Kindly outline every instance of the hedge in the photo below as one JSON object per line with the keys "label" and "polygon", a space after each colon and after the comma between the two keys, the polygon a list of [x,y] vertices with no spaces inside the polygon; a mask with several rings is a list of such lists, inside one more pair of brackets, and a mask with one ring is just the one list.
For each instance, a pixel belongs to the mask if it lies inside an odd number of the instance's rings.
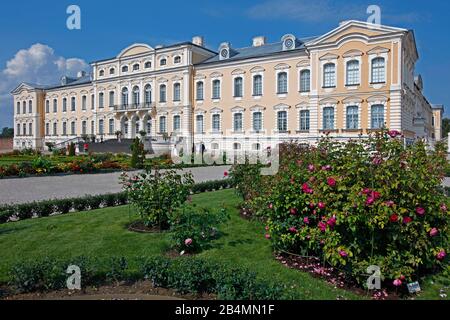
{"label": "hedge", "polygon": [[140,257],[129,259],[121,257],[114,257],[104,260],[96,258],[79,257],[68,259],[57,259],[45,258],[40,260],[24,261],[14,265],[9,272],[9,284],[15,293],[24,293],[40,291],[58,290],[66,288],[66,281],[69,276],[66,272],[68,266],[75,265],[79,267],[81,272],[81,280],[83,287],[94,286],[122,281],[130,281],[149,280],[157,287],[172,289],[181,294],[213,294],[222,300],[264,300],[293,299],[293,294],[289,287],[276,283],[271,280],[259,279],[255,273],[244,267],[218,263],[203,259],[187,257],[173,259],[166,257],[159,256],[157,257]]}
{"label": "hedge", "polygon": [[[77,198],[50,200],[14,205],[4,205],[0,206],[0,225],[9,221],[25,220],[35,218],[47,217],[51,215],[62,214],[66,214],[70,212],[76,212],[92,210],[100,208],[119,206],[124,205],[128,203],[127,195],[124,191],[119,193],[112,194],[88,196]],[[218,180],[216,181],[209,181],[195,184],[191,193],[199,193],[229,188],[231,187],[229,180]]]}

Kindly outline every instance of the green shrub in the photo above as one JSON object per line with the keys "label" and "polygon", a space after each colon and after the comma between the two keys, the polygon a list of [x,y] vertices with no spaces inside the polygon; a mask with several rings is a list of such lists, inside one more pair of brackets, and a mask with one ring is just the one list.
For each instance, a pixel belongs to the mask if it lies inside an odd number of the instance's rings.
{"label": "green shrub", "polygon": [[34,205],[33,203],[25,203],[27,204],[22,204],[16,205],[16,211],[17,217],[21,220],[29,219],[33,217],[33,213]]}
{"label": "green shrub", "polygon": [[34,202],[34,213],[35,213],[37,217],[47,217],[54,213],[55,209],[54,201],[50,201],[52,200],[48,201]]}
{"label": "green shrub", "polygon": [[174,261],[169,268],[168,284],[170,288],[173,288],[182,294],[191,293],[213,293],[216,286],[216,281],[213,272],[215,270],[216,266],[204,260],[180,258]]}
{"label": "green shrub", "polygon": [[76,155],[76,148],[75,143],[71,142],[68,146],[68,156],[72,157]]}
{"label": "green shrub", "polygon": [[104,200],[104,206],[107,207],[112,207],[116,205],[117,201],[117,195],[115,194],[107,194],[103,196]]}
{"label": "green shrub", "polygon": [[70,211],[73,207],[73,199],[63,199],[56,201],[56,203],[57,211],[62,214],[66,214],[70,212]]}
{"label": "green shrub", "polygon": [[103,198],[105,198],[101,195],[97,195],[95,196],[88,196],[86,199],[86,201],[90,210],[94,210],[99,209],[103,202]]}
{"label": "green shrub", "polygon": [[131,160],[131,166],[132,168],[141,169],[144,167],[145,153],[144,146],[140,139],[139,138],[135,138],[132,145],[131,146],[132,155]]}
{"label": "green shrub", "polygon": [[168,258],[157,256],[159,257],[144,258],[140,259],[139,263],[139,268],[140,272],[144,277],[146,279],[152,282],[155,287],[169,287],[169,275],[170,269],[168,268],[172,265],[172,260]]}
{"label": "green shrub", "polygon": [[127,259],[123,257],[117,258],[118,257],[114,257],[109,260],[108,265],[108,270],[106,274],[106,279],[109,281],[119,282],[120,281],[126,279],[126,272],[128,267],[128,263]]}
{"label": "green shrub", "polygon": [[15,214],[15,207],[13,206],[0,206],[0,224],[8,222],[8,220],[14,216]]}
{"label": "green shrub", "polygon": [[84,198],[75,198],[72,200],[71,207],[76,211],[84,211],[89,209],[90,208],[89,201],[87,197],[82,197]]}

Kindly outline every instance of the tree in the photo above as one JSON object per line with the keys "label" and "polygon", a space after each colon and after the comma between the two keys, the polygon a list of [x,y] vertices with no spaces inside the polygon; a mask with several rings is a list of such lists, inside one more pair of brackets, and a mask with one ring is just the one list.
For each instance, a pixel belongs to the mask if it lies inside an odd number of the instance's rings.
{"label": "tree", "polygon": [[14,129],[12,128],[4,127],[2,130],[1,134],[0,132],[0,137],[5,138],[10,138],[14,137]]}
{"label": "tree", "polygon": [[446,138],[448,135],[450,131],[450,119],[448,118],[444,118],[442,121],[442,132],[443,138]]}
{"label": "tree", "polygon": [[143,143],[141,142],[139,138],[135,138],[131,146],[132,155],[131,162],[131,167],[133,168],[140,169],[144,167],[145,152]]}

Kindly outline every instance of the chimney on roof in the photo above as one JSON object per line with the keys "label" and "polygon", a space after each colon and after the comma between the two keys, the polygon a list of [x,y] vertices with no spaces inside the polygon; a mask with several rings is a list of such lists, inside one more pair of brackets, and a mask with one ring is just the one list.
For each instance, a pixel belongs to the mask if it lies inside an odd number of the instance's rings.
{"label": "chimney on roof", "polygon": [[199,46],[203,47],[204,45],[204,38],[201,36],[194,36],[192,39],[192,43],[198,46]]}
{"label": "chimney on roof", "polygon": [[79,71],[77,74],[77,78],[81,78],[86,76],[86,72],[84,71]]}
{"label": "chimney on roof", "polygon": [[265,45],[266,41],[266,37],[262,36],[258,36],[253,38],[253,47],[257,47]]}

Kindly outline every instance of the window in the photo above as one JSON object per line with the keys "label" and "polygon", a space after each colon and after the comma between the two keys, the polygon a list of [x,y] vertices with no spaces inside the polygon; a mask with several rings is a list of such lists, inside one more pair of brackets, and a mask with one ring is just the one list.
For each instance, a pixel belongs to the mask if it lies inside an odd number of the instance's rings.
{"label": "window", "polygon": [[86,121],[82,121],[82,135],[86,135],[87,133],[87,123]]}
{"label": "window", "polygon": [[95,134],[95,122],[93,121],[91,121],[91,134]]}
{"label": "window", "polygon": [[280,132],[287,132],[287,111],[278,111],[277,114],[277,130]]}
{"label": "window", "polygon": [[236,150],[241,150],[241,144],[239,143],[234,143],[233,145],[233,149]]}
{"label": "window", "polygon": [[138,118],[136,118],[135,123],[135,134],[138,135],[140,131],[140,119]]}
{"label": "window", "polygon": [[220,131],[221,127],[221,122],[220,115],[218,114],[213,114],[212,117],[212,131],[216,133]]}
{"label": "window", "polygon": [[100,70],[99,72],[99,76],[102,77],[103,77],[105,73],[104,70]]}
{"label": "window", "polygon": [[212,143],[211,145],[211,149],[214,150],[218,150],[219,148],[219,144],[217,143]]}
{"label": "window", "polygon": [[63,134],[64,136],[67,135],[67,123],[65,122],[63,122],[62,125]]}
{"label": "window", "polygon": [[110,75],[114,75],[115,73],[115,69],[114,68],[110,68],[109,73]]}
{"label": "window", "polygon": [[31,135],[32,137],[33,133],[33,124],[31,123],[29,123],[29,135]]}
{"label": "window", "polygon": [[29,100],[28,109],[30,110],[28,110],[30,114],[33,113],[33,104],[32,100]]}
{"label": "window", "polygon": [[23,130],[23,135],[26,136],[27,134],[27,130],[25,122],[22,126]]}
{"label": "window", "polygon": [[45,135],[48,136],[50,135],[50,127],[49,123],[46,123],[45,126]]}
{"label": "window", "polygon": [[45,107],[45,112],[48,113],[50,112],[50,101],[48,100],[46,100]]}
{"label": "window", "polygon": [[133,67],[133,71],[139,71],[140,67],[140,65],[138,64],[134,64]]}
{"label": "window", "polygon": [[58,108],[57,105],[57,99],[54,99],[53,102],[53,112],[56,113]]}
{"label": "window", "polygon": [[242,113],[235,113],[233,117],[233,126],[234,132],[242,132],[243,130],[243,117]]}
{"label": "window", "polygon": [[167,65],[167,59],[164,58],[160,60],[160,66],[164,66]]}
{"label": "window", "polygon": [[115,105],[115,93],[114,91],[110,91],[109,94],[109,106],[112,107]]}
{"label": "window", "polygon": [[204,131],[204,119],[203,115],[197,115],[196,118],[196,133],[203,133]]}
{"label": "window", "polygon": [[63,112],[67,112],[67,98],[63,98]]}
{"label": "window", "polygon": [[242,77],[238,77],[234,79],[234,97],[242,97],[243,95],[243,79]]}
{"label": "window", "polygon": [[356,106],[349,106],[347,107],[346,120],[346,128],[351,130],[358,129],[359,127],[359,121],[358,116],[359,118],[358,112],[359,114],[358,107]]}
{"label": "window", "polygon": [[76,101],[75,97],[72,97],[71,100],[71,110],[72,112],[76,111]]}
{"label": "window", "polygon": [[136,106],[140,104],[140,88],[137,86],[136,85],[133,89],[132,102],[132,104]]}
{"label": "window", "polygon": [[128,66],[123,66],[122,68],[122,72],[125,73],[127,73],[129,69]]}
{"label": "window", "polygon": [[82,109],[84,112],[87,108],[87,96],[83,95],[82,98]]}
{"label": "window", "polygon": [[261,96],[262,94],[262,76],[260,75],[255,75],[253,78],[253,96]]}
{"label": "window", "polygon": [[76,135],[76,124],[75,122],[71,122],[71,135]]}
{"label": "window", "polygon": [[302,70],[300,73],[300,92],[309,92],[310,90],[310,70]]}
{"label": "window", "polygon": [[129,101],[128,97],[129,93],[128,95],[128,88],[123,88],[122,91],[122,104],[123,106],[127,106],[128,104],[128,99]]}
{"label": "window", "polygon": [[346,82],[347,86],[355,85],[359,85],[360,84],[359,77],[359,61],[355,60],[354,60],[347,62],[346,71]]}
{"label": "window", "polygon": [[176,56],[174,59],[174,63],[176,64],[181,63],[181,57],[180,56]]}
{"label": "window", "polygon": [[149,62],[146,62],[144,66],[146,70],[147,69],[151,68],[151,62],[147,61]]}
{"label": "window", "polygon": [[259,112],[253,112],[253,130],[256,132],[260,132],[262,129],[262,112],[257,111]]}
{"label": "window", "polygon": [[309,131],[310,129],[310,111],[308,110],[301,110],[300,113],[300,131]]}
{"label": "window", "polygon": [[374,129],[380,129],[384,127],[384,106],[382,105],[373,105],[371,108],[371,128]]}
{"label": "window", "polygon": [[114,134],[115,130],[114,119],[109,119],[109,134],[112,135]]}
{"label": "window", "polygon": [[376,84],[377,83],[384,83],[386,79],[385,78],[385,59],[381,57],[379,57],[372,60],[372,68],[371,73],[372,71],[372,77],[371,82]]}
{"label": "window", "polygon": [[334,107],[327,107],[323,108],[323,129],[326,130],[334,130]]}
{"label": "window", "polygon": [[99,121],[99,130],[98,130],[100,135],[103,135],[104,133],[104,121],[105,120],[101,119]]}
{"label": "window", "polygon": [[212,83],[212,98],[215,99],[220,99],[220,95],[221,87],[220,80],[214,80]]}
{"label": "window", "polygon": [[146,123],[146,131],[148,135],[151,135],[151,131],[152,125],[151,119],[148,119]]}
{"label": "window", "polygon": [[181,119],[180,115],[175,115],[173,118],[173,131],[177,131],[176,132],[180,131],[181,127]]}
{"label": "window", "polygon": [[27,112],[27,107],[26,109],[27,105],[26,101],[23,101],[23,109],[22,107],[23,114],[26,114]]}
{"label": "window", "polygon": [[198,81],[196,85],[196,98],[199,102],[200,101],[204,100],[204,83],[202,81]]}
{"label": "window", "polygon": [[261,145],[260,143],[256,143],[252,145],[252,150],[256,151],[260,151],[261,149]]}
{"label": "window", "polygon": [[277,78],[277,93],[280,94],[284,94],[288,92],[287,75],[287,73],[285,72],[279,72]]}
{"label": "window", "polygon": [[145,93],[145,103],[148,105],[152,103],[152,92],[151,85],[147,84],[144,89]]}
{"label": "window", "polygon": [[91,109],[94,110],[95,108],[95,95],[93,95],[95,94],[91,95]]}
{"label": "window", "polygon": [[162,84],[161,86],[160,84],[160,102],[166,102],[167,99],[166,94],[166,85]]}
{"label": "window", "polygon": [[57,122],[53,123],[53,135],[56,136],[57,134],[57,123],[55,123]]}
{"label": "window", "polygon": [[173,86],[173,100],[176,101],[180,101],[181,99],[181,87],[180,83],[175,83]]}
{"label": "window", "polygon": [[329,63],[324,65],[324,82],[323,84],[324,88],[331,88],[336,86],[335,77],[335,64],[331,63]]}
{"label": "window", "polygon": [[99,108],[104,108],[104,93],[102,92],[100,93],[99,94]]}
{"label": "window", "polygon": [[17,136],[20,136],[21,134],[21,128],[20,124],[17,124],[16,129]]}
{"label": "window", "polygon": [[165,116],[161,116],[160,119],[160,133],[166,133],[166,118]]}
{"label": "window", "polygon": [[20,114],[20,102],[17,102],[16,114]]}

